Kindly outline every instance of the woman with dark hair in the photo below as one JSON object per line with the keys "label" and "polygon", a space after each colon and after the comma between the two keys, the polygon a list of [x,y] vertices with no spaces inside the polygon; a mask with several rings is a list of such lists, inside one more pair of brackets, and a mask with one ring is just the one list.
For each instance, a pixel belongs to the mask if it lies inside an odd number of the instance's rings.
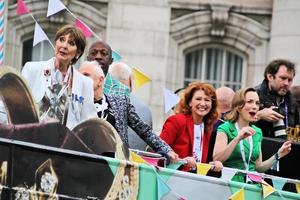
{"label": "woman with dark hair", "polygon": [[[193,82],[185,89],[179,104],[176,108],[175,114],[167,119],[164,125],[160,136],[179,156],[179,158],[186,160],[187,163],[182,170],[187,171],[191,171],[195,170],[197,162],[207,163],[212,161],[212,155],[215,137],[212,133],[212,128],[214,123],[218,117],[216,96],[215,89],[210,84],[197,82]],[[216,161],[210,164],[213,164],[213,171],[219,171],[223,168],[221,162]]]}
{"label": "woman with dark hair", "polygon": [[47,61],[33,62],[27,62],[22,70],[22,74],[25,78],[33,94],[35,100],[38,105],[41,117],[39,121],[48,122],[52,120],[57,120],[71,129],[82,121],[92,117],[97,117],[96,109],[93,104],[93,81],[79,73],[73,66],[83,53],[86,45],[86,40],[81,30],[71,25],[67,25],[58,30],[55,37],[55,57]]}
{"label": "woman with dark hair", "polygon": [[[225,119],[228,121],[219,126],[214,151],[214,160],[220,160],[227,167],[235,168],[250,171],[264,172],[271,168],[279,159],[287,155],[291,150],[291,142],[289,141],[285,142],[274,156],[265,161],[262,161],[261,145],[262,139],[262,133],[261,129],[252,124],[257,120],[256,115],[259,109],[259,98],[255,89],[249,87],[237,91],[234,96],[232,102],[232,109],[229,113],[225,115]],[[245,182],[245,176],[237,174],[233,178],[234,181]]]}

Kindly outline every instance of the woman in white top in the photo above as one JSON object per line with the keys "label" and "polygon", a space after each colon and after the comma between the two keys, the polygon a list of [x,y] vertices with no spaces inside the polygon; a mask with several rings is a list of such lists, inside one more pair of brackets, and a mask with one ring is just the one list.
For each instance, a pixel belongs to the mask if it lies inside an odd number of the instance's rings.
{"label": "woman in white top", "polygon": [[86,45],[86,40],[81,30],[71,25],[67,25],[58,30],[55,37],[55,57],[47,61],[33,62],[27,62],[22,70],[22,74],[25,78],[33,94],[36,103],[38,103],[40,112],[40,121],[46,122],[52,119],[57,120],[64,124],[71,129],[82,121],[92,117],[98,117],[93,102],[93,81],[79,73],[73,66],[83,53]]}

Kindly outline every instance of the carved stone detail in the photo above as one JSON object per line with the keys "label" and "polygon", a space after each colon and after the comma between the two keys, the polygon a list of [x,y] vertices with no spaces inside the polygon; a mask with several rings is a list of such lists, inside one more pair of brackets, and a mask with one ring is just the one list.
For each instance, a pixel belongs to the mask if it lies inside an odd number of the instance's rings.
{"label": "carved stone detail", "polygon": [[211,5],[211,20],[212,18],[211,25],[211,29],[210,34],[213,36],[222,37],[225,35],[226,27],[229,15],[229,11],[230,7],[229,5]]}

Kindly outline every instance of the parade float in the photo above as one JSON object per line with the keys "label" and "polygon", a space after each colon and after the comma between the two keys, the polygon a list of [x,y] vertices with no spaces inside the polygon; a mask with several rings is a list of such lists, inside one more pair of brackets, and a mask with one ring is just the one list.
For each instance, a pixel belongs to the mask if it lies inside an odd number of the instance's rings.
{"label": "parade float", "polygon": [[[188,173],[176,170],[182,163],[165,165],[165,158],[157,154],[130,150],[123,144],[117,133],[111,125],[100,119],[91,119],[81,123],[71,130],[57,122],[47,123],[39,123],[39,117],[29,90],[23,80],[16,71],[8,67],[0,67],[0,88],[1,98],[7,114],[7,124],[0,124],[0,184],[1,199],[31,200],[78,199],[138,199],[142,200],[171,199],[195,199],[216,200],[225,199],[246,200],[266,199],[279,200],[283,199],[287,200],[300,199],[300,195],[296,192],[300,190],[299,171],[299,165],[300,155],[297,153],[300,149],[299,143],[295,142],[291,153],[280,161],[280,170],[276,175],[252,173],[236,169],[224,168],[220,178],[205,176],[210,167],[208,164],[197,164],[197,174]],[[283,141],[265,138],[263,144],[263,153],[265,157],[272,155]],[[229,180],[237,173],[243,173],[248,175],[254,184],[248,184],[236,182]],[[290,139],[296,140],[300,129],[289,129]],[[283,191],[283,187],[292,188],[294,192]],[[157,161],[162,161],[160,165]]]}

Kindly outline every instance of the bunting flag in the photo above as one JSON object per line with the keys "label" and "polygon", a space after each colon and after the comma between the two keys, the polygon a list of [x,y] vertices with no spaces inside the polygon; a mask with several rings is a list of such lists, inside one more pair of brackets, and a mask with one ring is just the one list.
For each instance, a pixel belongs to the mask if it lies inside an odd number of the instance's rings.
{"label": "bunting flag", "polygon": [[167,165],[167,168],[176,170],[182,165],[187,163],[187,161],[185,160],[179,160],[179,161],[175,163],[169,163],[171,164]]}
{"label": "bunting flag", "polygon": [[59,0],[49,0],[47,13],[47,17],[51,16],[62,10],[66,9],[65,5]]}
{"label": "bunting flag", "polygon": [[266,182],[263,180],[262,183],[263,192],[263,196],[264,200],[266,198],[271,194],[276,191],[275,189]]}
{"label": "bunting flag", "polygon": [[92,36],[93,34],[92,30],[84,23],[80,20],[78,19],[76,19],[75,24],[76,27],[82,30],[82,31],[86,38],[88,38]]}
{"label": "bunting flag", "polygon": [[144,156],[140,156],[141,158],[149,164],[155,166],[159,165],[158,164],[158,161],[163,158],[157,158]]}
{"label": "bunting flag", "polygon": [[167,89],[164,88],[163,90],[164,92],[164,99],[165,109],[165,113],[166,113],[179,102],[179,98],[180,100],[179,96],[178,96],[171,91]]}
{"label": "bunting flag", "polygon": [[254,182],[258,183],[262,183],[263,179],[261,175],[257,174],[250,174],[250,173],[246,175]]}
{"label": "bunting flag", "polygon": [[133,69],[133,73],[135,78],[135,88],[138,89],[143,85],[148,82],[152,81],[151,80],[149,77],[144,74],[139,70],[134,67],[135,68],[131,68]]}
{"label": "bunting flag", "polygon": [[242,188],[236,192],[231,196],[230,195],[229,200],[244,200],[245,198],[245,193],[243,188]]}
{"label": "bunting flag", "polygon": [[35,28],[33,42],[33,46],[34,46],[39,43],[45,40],[49,41],[50,42],[49,38],[47,36],[38,23],[36,21],[35,26]]}
{"label": "bunting flag", "polygon": [[211,165],[203,163],[197,163],[197,174],[204,175],[204,177],[211,168]]}
{"label": "bunting flag", "polygon": [[4,63],[4,17],[5,7],[4,0],[0,0],[0,65],[3,65]]}
{"label": "bunting flag", "polygon": [[27,6],[23,1],[24,0],[18,0],[17,3],[17,15],[29,14],[28,13],[30,12],[28,7]]}
{"label": "bunting flag", "polygon": [[133,152],[130,152],[131,158],[132,161],[138,163],[142,163],[146,164],[148,163],[144,160],[142,159],[144,158],[140,158],[142,157],[137,154]]}
{"label": "bunting flag", "polygon": [[114,50],[112,50],[112,57],[114,62],[120,61],[122,59],[121,55]]}
{"label": "bunting flag", "polygon": [[297,192],[298,193],[300,194],[300,183],[295,183]]}
{"label": "bunting flag", "polygon": [[272,179],[273,187],[277,190],[282,190],[283,187],[286,182],[286,179],[282,179],[281,177],[281,179],[275,178]]}
{"label": "bunting flag", "polygon": [[160,199],[171,191],[171,189],[169,187],[160,176],[160,174],[159,176],[156,172],[157,182],[157,199]]}
{"label": "bunting flag", "polygon": [[222,171],[222,175],[221,178],[228,181],[232,179],[232,177],[236,174],[236,170],[234,170],[230,168],[223,167]]}

